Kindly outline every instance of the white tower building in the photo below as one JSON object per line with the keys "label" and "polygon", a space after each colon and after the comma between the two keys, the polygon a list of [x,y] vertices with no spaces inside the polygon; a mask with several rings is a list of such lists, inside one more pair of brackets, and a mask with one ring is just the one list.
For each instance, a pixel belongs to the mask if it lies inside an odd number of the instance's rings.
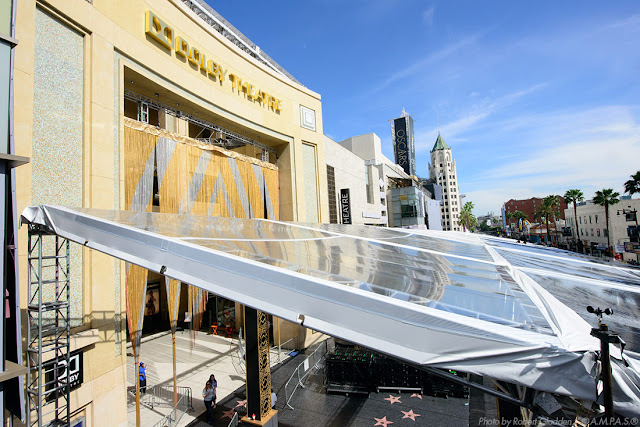
{"label": "white tower building", "polygon": [[451,148],[445,143],[439,133],[437,139],[431,152],[431,162],[429,165],[429,170],[430,178],[443,188],[443,198],[441,208],[441,220],[443,230],[450,230],[459,231],[463,229],[459,224],[458,219],[461,207],[458,186],[456,164],[453,158]]}

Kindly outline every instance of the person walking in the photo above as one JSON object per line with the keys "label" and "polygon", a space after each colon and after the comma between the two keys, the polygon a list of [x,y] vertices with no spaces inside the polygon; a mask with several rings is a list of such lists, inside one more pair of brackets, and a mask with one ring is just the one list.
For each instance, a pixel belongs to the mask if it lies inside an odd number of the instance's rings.
{"label": "person walking", "polygon": [[214,374],[211,374],[209,380],[210,384],[211,383],[213,390],[213,398],[212,403],[213,401],[213,408],[217,407],[216,406],[217,394],[217,386],[218,384]]}
{"label": "person walking", "polygon": [[140,391],[141,393],[146,394],[146,387],[147,383],[146,378],[146,368],[143,362],[139,362],[139,385]]}
{"label": "person walking", "polygon": [[210,381],[207,381],[205,387],[202,392],[202,397],[203,395],[204,402],[206,409],[207,418],[207,422],[210,423],[212,419],[211,413],[212,403],[214,398],[215,392]]}

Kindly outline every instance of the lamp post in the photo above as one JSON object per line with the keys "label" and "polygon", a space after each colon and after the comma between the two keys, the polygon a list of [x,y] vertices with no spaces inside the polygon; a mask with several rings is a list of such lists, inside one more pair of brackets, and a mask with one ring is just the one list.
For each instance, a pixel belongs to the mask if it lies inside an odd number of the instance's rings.
{"label": "lamp post", "polygon": [[[626,216],[631,214],[633,215],[633,219],[631,220],[635,220],[636,228],[636,232],[638,232],[638,226],[637,209],[631,209],[631,206],[628,206],[629,209],[625,209],[625,208],[617,210],[617,215],[620,216],[621,212]],[[636,253],[638,263],[640,263],[640,254]],[[627,216],[626,218],[627,222],[629,220]],[[630,240],[631,242],[631,237]]]}

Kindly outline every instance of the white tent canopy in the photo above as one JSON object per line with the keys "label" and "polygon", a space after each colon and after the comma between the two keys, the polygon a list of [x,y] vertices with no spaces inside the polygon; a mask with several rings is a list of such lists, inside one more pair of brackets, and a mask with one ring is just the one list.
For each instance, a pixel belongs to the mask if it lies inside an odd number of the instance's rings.
{"label": "white tent canopy", "polygon": [[[138,265],[276,316],[419,365],[451,369],[474,373],[541,390],[593,401],[597,399],[595,376],[598,341],[590,335],[590,325],[506,259],[491,245],[474,236],[450,232],[423,234],[409,230],[326,224],[299,224],[260,219],[244,219],[39,206],[27,208],[22,215],[23,221],[47,227],[53,233],[115,257]],[[640,412],[640,381],[637,370],[614,362],[616,388],[616,410],[628,414]]]}

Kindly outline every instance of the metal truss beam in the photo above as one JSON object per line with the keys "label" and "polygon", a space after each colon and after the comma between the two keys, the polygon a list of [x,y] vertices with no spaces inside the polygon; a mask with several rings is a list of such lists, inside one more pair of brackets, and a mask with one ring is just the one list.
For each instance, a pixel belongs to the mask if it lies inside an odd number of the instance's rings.
{"label": "metal truss beam", "polygon": [[127,89],[124,89],[124,99],[139,103],[142,102],[155,109],[197,125],[212,132],[212,138],[194,138],[199,141],[205,143],[218,146],[227,149],[237,148],[245,145],[250,145],[262,150],[263,154],[262,159],[268,161],[268,153],[277,154],[274,148],[222,127],[185,112],[172,107]]}

